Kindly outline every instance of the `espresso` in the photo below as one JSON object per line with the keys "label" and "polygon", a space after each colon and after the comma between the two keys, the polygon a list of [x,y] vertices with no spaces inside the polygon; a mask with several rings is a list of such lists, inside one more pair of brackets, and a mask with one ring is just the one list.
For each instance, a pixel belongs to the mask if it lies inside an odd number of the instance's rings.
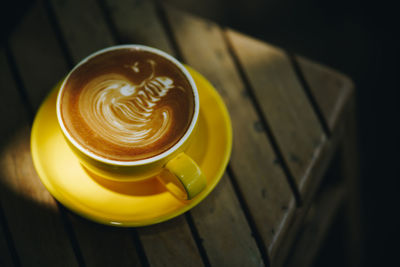
{"label": "espresso", "polygon": [[121,161],[133,161],[153,157],[167,150],[179,141],[188,129],[194,114],[194,95],[189,81],[179,68],[171,62],[163,57],[154,53],[133,48],[123,48],[109,51],[91,58],[73,71],[66,82],[60,99],[62,120],[68,133],[85,149],[103,158]]}

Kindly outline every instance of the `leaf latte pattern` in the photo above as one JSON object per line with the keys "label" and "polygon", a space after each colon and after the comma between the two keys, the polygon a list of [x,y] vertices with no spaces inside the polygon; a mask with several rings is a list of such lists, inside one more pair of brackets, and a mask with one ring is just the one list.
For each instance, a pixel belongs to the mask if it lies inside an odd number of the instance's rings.
{"label": "leaf latte pattern", "polygon": [[[90,81],[83,89],[79,99],[79,110],[84,120],[94,132],[104,139],[117,145],[143,147],[155,142],[161,138],[168,130],[171,125],[171,114],[172,110],[166,105],[160,105],[162,98],[172,89],[183,89],[180,87],[176,87],[173,80],[166,76],[154,76],[156,63],[149,59],[146,63],[150,64],[152,71],[150,75],[139,84],[134,84],[122,75],[114,73],[108,73],[97,77]],[[123,67],[129,68],[134,72],[139,73],[140,69],[137,61],[132,65],[127,65]]]}

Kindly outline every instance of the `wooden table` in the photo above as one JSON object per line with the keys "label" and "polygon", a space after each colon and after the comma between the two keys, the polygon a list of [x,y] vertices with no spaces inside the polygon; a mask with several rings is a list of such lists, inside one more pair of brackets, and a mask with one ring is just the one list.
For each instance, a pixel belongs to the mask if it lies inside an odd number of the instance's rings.
{"label": "wooden table", "polygon": [[[307,265],[312,262],[337,212],[345,201],[348,214],[355,214],[357,203],[354,133],[354,92],[351,80],[338,72],[270,45],[167,6],[149,1],[108,0],[100,1],[40,1],[31,8],[8,39],[8,44],[0,49],[0,78],[1,158],[0,179],[1,185],[0,206],[0,266],[256,266]],[[30,128],[35,113],[48,92],[78,61],[92,52],[119,43],[139,43],[159,48],[171,54],[200,72],[211,81],[225,101],[232,119],[234,139],[231,160],[224,176],[214,191],[199,205],[183,215],[164,223],[147,227],[123,229],[103,226],[86,220],[70,212],[54,199],[43,186],[34,169],[30,153]],[[352,236],[357,236],[355,219],[351,218],[348,225]],[[330,178],[323,178],[328,168],[332,163],[337,172]]]}

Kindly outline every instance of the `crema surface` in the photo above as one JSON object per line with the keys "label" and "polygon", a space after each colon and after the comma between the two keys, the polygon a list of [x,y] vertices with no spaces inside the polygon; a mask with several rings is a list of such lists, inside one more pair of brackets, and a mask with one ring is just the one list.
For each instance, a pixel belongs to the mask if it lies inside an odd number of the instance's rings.
{"label": "crema surface", "polygon": [[95,154],[104,158],[121,161],[131,161],[148,158],[162,153],[177,143],[187,130],[191,122],[194,111],[194,96],[190,84],[179,68],[169,61],[156,54],[136,49],[126,48],[100,54],[81,65],[72,73],[66,83],[61,99],[61,116],[68,132],[80,145]]}

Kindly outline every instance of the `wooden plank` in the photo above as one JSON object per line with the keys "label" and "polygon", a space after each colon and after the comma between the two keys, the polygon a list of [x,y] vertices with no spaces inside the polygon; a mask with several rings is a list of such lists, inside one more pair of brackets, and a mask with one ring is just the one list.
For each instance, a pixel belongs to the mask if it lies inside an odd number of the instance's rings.
{"label": "wooden plank", "polygon": [[341,112],[343,111],[344,106],[348,100],[351,93],[354,88],[353,82],[346,76],[332,69],[309,60],[303,57],[297,56],[296,59],[303,75],[322,113],[324,118],[328,125],[331,131],[333,131],[336,125]]}
{"label": "wooden plank", "polygon": [[[185,220],[179,219],[173,226],[166,228],[161,225],[150,227],[151,231],[139,229],[138,232],[143,244],[148,259],[152,266],[158,266],[166,263],[178,266],[186,266],[189,261],[194,266],[199,266],[202,262],[193,239],[189,228]],[[89,266],[109,266],[113,259],[117,258],[122,262],[138,265],[137,261],[138,257],[134,250],[130,230],[124,230],[112,231],[108,228],[97,227],[93,228],[90,224],[72,220],[77,234],[77,238],[81,246],[85,262]],[[78,55],[85,56],[84,52],[93,50],[107,46],[114,45],[113,38],[103,18],[99,12],[91,12],[89,7],[93,6],[93,3],[81,6],[79,1],[73,1],[69,2],[67,7],[58,3],[58,1],[52,1],[56,15],[59,19],[62,32],[74,32],[73,35],[80,36],[93,31],[92,27],[97,27],[98,35],[104,37],[104,39],[99,37],[86,44],[84,39],[66,38],[67,45],[72,51],[73,62],[76,63],[79,59]],[[129,14],[117,14],[117,17],[125,19],[133,17],[135,20],[123,21],[135,26],[139,24],[140,16],[133,16],[142,6],[137,6],[133,3],[113,1],[113,12],[121,11],[126,12],[130,10]],[[85,23],[76,28],[76,20],[96,21],[96,25],[89,23]],[[74,19],[67,18],[68,13],[75,9]],[[147,13],[148,5],[143,5],[147,9],[142,11]],[[144,38],[143,44],[147,44],[146,42],[149,38]],[[179,252],[180,257],[176,257],[176,252]],[[147,35],[154,35],[151,31]],[[90,15],[91,18],[82,18]],[[157,36],[162,36],[156,31]],[[91,246],[92,242],[97,245]],[[112,13],[113,17],[117,13]],[[119,4],[127,6],[119,6]]]}
{"label": "wooden plank", "polygon": [[286,54],[280,49],[230,30],[226,33],[234,51],[252,87],[256,99],[259,104],[260,108],[270,127],[273,135],[293,176],[296,181],[301,193],[304,195],[304,186],[310,178],[309,173],[314,167],[322,149],[326,141],[326,137],[315,113],[300,83]]}
{"label": "wooden plank", "polygon": [[278,237],[285,228],[294,208],[294,199],[282,169],[270,144],[260,121],[237,71],[225,43],[222,31],[217,25],[185,14],[173,8],[167,8],[167,14],[179,47],[186,62],[205,75],[211,82],[222,96],[227,106],[232,119],[232,123],[234,139],[230,165],[233,171],[240,190],[244,197],[247,206],[261,236],[262,241],[269,252],[273,253],[275,247],[279,241]]}
{"label": "wooden plank", "polygon": [[[161,26],[162,26],[155,12],[156,10],[149,0],[147,3],[139,2],[133,6],[120,5],[113,1],[114,5],[110,9],[113,20],[116,26],[116,31],[123,37],[125,41],[132,42],[136,41],[135,36],[141,36],[146,42],[143,44],[151,45],[173,54],[168,38]],[[215,254],[212,245],[216,242],[219,231],[232,233],[234,229],[246,229],[248,227],[243,215],[240,210],[240,207],[236,204],[237,210],[233,209],[239,219],[233,224],[231,223],[224,225],[222,221],[228,221],[230,217],[220,208],[212,215],[218,218],[215,225],[210,226],[212,231],[205,232],[199,231],[200,238],[204,240],[209,240],[209,242],[204,242],[206,252]],[[239,248],[243,248],[243,244],[250,246],[243,253],[249,249],[257,251],[255,244],[250,235],[246,235],[246,239],[241,240],[233,235],[232,238],[231,246],[236,248],[229,252],[224,249],[225,253],[219,253],[218,258],[210,258],[211,264],[215,263],[217,267],[223,259],[227,260],[230,256],[232,261],[243,254],[234,253],[239,251]],[[144,28],[138,27],[135,25],[141,25],[141,21],[137,21],[135,16],[131,16],[131,21],[122,20],[127,17],[122,15],[123,13],[118,13],[118,9],[128,13],[129,7],[136,10],[137,15],[142,13],[151,18],[150,22],[154,24],[149,29],[159,28],[155,34],[147,30],[143,31]],[[220,194],[226,199],[232,199],[228,205],[234,205],[237,201],[232,190],[227,187],[222,187]],[[192,214],[196,225],[204,219],[193,211]],[[147,254],[150,249],[152,243],[146,243],[146,239],[142,239]],[[249,259],[242,259],[235,262],[242,262]],[[140,8],[143,8],[143,12],[139,12]],[[125,0],[120,2],[126,4]],[[148,258],[157,257],[155,255]],[[132,27],[127,27],[128,24]],[[141,231],[138,232],[141,236]],[[137,17],[144,17],[142,15]]]}
{"label": "wooden plank", "polygon": [[203,266],[203,261],[193,238],[191,234],[189,225],[182,215],[172,221],[137,229],[141,241],[149,262],[151,266]]}
{"label": "wooden plank", "polygon": [[[284,240],[276,256],[272,260],[272,266],[281,266],[286,260],[289,254],[289,251],[297,236],[307,211],[312,202],[317,191],[321,180],[334,155],[339,152],[342,153],[338,148],[339,146],[343,147],[343,139],[346,138],[347,117],[351,114],[347,108],[348,100],[351,99],[351,92],[355,92],[351,89],[349,94],[346,98],[345,102],[340,104],[341,109],[337,111],[334,128],[329,128],[332,130],[331,135],[323,147],[320,154],[315,164],[315,168],[311,169],[309,175],[311,179],[304,185],[302,190],[304,197],[302,206],[296,213],[293,219],[294,223],[290,226],[288,230],[282,238]],[[355,219],[350,227],[357,230],[353,232],[354,241],[358,239],[358,243],[360,242],[357,236],[359,233],[359,225]],[[357,202],[351,201],[347,206],[354,214],[354,204],[357,205]],[[350,184],[345,187],[349,188],[354,188],[353,179],[350,174]],[[320,80],[319,88],[323,88],[323,79]],[[350,197],[354,200],[358,198],[355,193],[356,197],[352,196]],[[360,251],[353,250],[354,254]],[[311,86],[309,90],[314,90]],[[360,246],[355,245],[358,249]],[[347,81],[343,81],[344,84]],[[349,164],[351,167],[352,163]]]}
{"label": "wooden plank", "polygon": [[[6,235],[3,223],[2,222],[4,218],[0,218],[0,266],[7,267],[15,266],[11,253],[11,249],[6,238]],[[1,217],[4,214],[0,214]],[[0,209],[2,209],[1,206],[0,204]],[[0,68],[1,71],[3,69],[1,68]],[[4,84],[2,83],[0,82],[0,84]]]}
{"label": "wooden plank", "polygon": [[357,144],[356,140],[355,97],[354,85],[350,78],[332,69],[309,60],[302,57],[297,57],[298,64],[309,87],[330,129],[334,135],[342,135],[339,144],[340,148],[339,152],[341,156],[342,166],[341,165],[342,176],[345,180],[347,184],[348,193],[346,206],[347,212],[348,239],[346,252],[349,251],[350,266],[360,266],[360,255],[362,250],[361,233],[362,225],[360,221],[359,206],[360,197],[358,187],[359,182],[358,177]]}
{"label": "wooden plank", "polygon": [[[0,161],[4,160],[4,154],[8,152],[7,145],[9,141],[18,129],[20,127],[20,123],[26,120],[24,116],[24,110],[15,108],[14,107],[22,107],[14,82],[11,77],[4,50],[2,48],[0,51],[0,116],[3,127],[0,128]],[[14,266],[8,243],[6,239],[6,235],[4,231],[3,223],[7,223],[7,220],[4,215],[3,208],[3,204],[0,205],[1,210],[0,219],[0,266]],[[5,170],[0,170],[0,191],[2,196],[4,192],[13,191],[13,189],[9,187],[8,177],[4,177]],[[8,200],[1,196],[1,201],[8,201]],[[11,109],[13,112],[10,117],[8,114]]]}
{"label": "wooden plank", "polygon": [[44,98],[54,85],[67,74],[68,68],[66,62],[62,61],[58,62],[57,59],[61,59],[63,55],[62,51],[53,35],[53,31],[47,18],[42,3],[34,6],[32,11],[24,19],[20,26],[10,38],[10,43],[20,74],[23,78],[28,97],[33,105],[34,111],[38,108]]}
{"label": "wooden plank", "polygon": [[343,202],[345,194],[345,189],[342,184],[341,186],[335,186],[324,191],[320,192],[319,196],[310,208],[307,213],[303,227],[293,247],[287,262],[284,266],[311,266],[318,252],[339,209],[339,208]]}
{"label": "wooden plank", "polygon": [[[304,206],[308,206],[312,199],[318,187],[319,182],[318,173],[323,174],[325,168],[322,166],[329,162],[338,145],[351,150],[351,145],[341,145],[343,138],[346,138],[345,132],[348,126],[343,122],[347,120],[349,112],[346,107],[351,96],[354,91],[352,81],[347,77],[329,68],[310,61],[301,57],[297,57],[297,61],[310,90],[317,102],[318,106],[322,113],[324,118],[328,125],[331,132],[331,138],[327,142],[321,152],[322,157],[317,158],[323,164],[314,164],[319,167],[314,168],[310,174],[313,178],[314,182],[309,182],[308,185],[303,187],[303,191],[307,197],[304,201]],[[295,216],[296,223],[290,227],[290,231],[285,238],[286,247],[282,248],[278,256],[274,259],[274,263],[278,263],[285,259],[288,252],[288,247],[293,243],[293,239],[300,227],[298,222],[302,221],[304,216],[304,212],[300,211]],[[360,244],[359,231],[360,227],[356,217],[348,215],[351,229],[350,231],[354,245],[350,245],[349,248],[359,248]],[[351,210],[350,214],[354,215],[357,206],[357,192],[351,194],[351,200],[347,206]],[[347,188],[354,188],[354,181],[356,181],[352,175],[348,175],[350,183]],[[353,168],[357,164],[348,163],[352,161],[346,158],[344,165]],[[356,249],[352,253],[356,254],[361,251]],[[356,265],[355,262],[350,265]],[[350,257],[355,259],[358,257]]]}
{"label": "wooden plank", "polygon": [[[56,1],[51,1],[51,6],[54,11],[60,25],[60,29],[65,38],[66,45],[70,49],[72,58],[72,63],[77,64],[82,58],[99,49],[110,46],[114,44],[112,36],[97,5],[94,1]],[[132,234],[131,229],[122,229],[118,230],[111,228],[101,227],[68,213],[68,217],[71,222],[75,232],[84,261],[87,266],[109,266],[114,264],[116,258],[124,266],[140,266],[139,258],[131,236]],[[65,64],[65,58],[52,59],[55,64]]]}
{"label": "wooden plank", "polygon": [[[133,265],[137,266],[139,264],[135,249],[129,250],[129,253],[125,253],[127,249],[133,247],[133,242],[124,234],[116,234],[111,231],[98,231],[94,228],[85,224],[80,224],[73,220],[73,225],[74,229],[78,235],[77,238],[81,248],[82,248],[84,259],[88,266],[102,266],[109,266],[108,263],[112,262],[113,259],[118,258],[122,262],[129,262]],[[22,53],[19,46],[13,46],[15,53],[20,59],[20,67],[23,80],[28,84],[27,89],[35,93],[35,86],[40,86],[30,75],[26,75],[27,72],[25,68],[30,64],[25,64],[24,59],[20,56]],[[66,66],[66,62],[61,54],[56,57],[48,60],[49,62],[42,62],[41,71],[46,71],[47,74],[52,74],[52,66]],[[51,32],[47,32],[47,39],[43,40],[36,40],[33,49],[39,50],[44,47],[51,50],[57,50],[54,46],[59,47],[55,42],[48,42],[53,37]],[[33,97],[29,97],[29,99],[34,106],[39,106],[41,101],[37,98]],[[33,30],[45,29],[49,29],[48,21],[46,25],[39,25],[40,27]],[[36,24],[32,23],[30,27],[35,27]],[[93,253],[95,248],[97,253]],[[31,54],[35,54],[36,50]],[[53,76],[49,75],[49,79]],[[48,90],[52,88],[49,86]],[[47,65],[44,63],[50,63]]]}
{"label": "wooden plank", "polygon": [[209,196],[200,204],[192,210],[192,213],[196,226],[203,241],[204,246],[212,266],[264,266],[260,253],[255,243],[250,229],[242,212],[238,200],[234,197],[234,192],[228,176],[225,174],[219,184]]}
{"label": "wooden plank", "polygon": [[68,48],[72,57],[74,58],[75,62],[79,61],[90,54],[105,47],[113,45],[114,41],[110,31],[105,22],[100,9],[96,2],[91,0],[87,1],[72,0],[70,1],[62,1],[52,0],[51,3]]}
{"label": "wooden plank", "polygon": [[[140,236],[140,238],[144,245],[148,256],[148,260],[151,266],[164,266],[168,265],[177,266],[203,266],[202,260],[200,259],[196,245],[192,240],[186,237],[191,235],[190,230],[184,216],[180,216],[170,221],[165,222],[158,225],[145,227],[138,229]],[[178,262],[182,265],[175,265],[170,263]],[[169,251],[166,254],[165,251]]]}
{"label": "wooden plank", "polygon": [[346,236],[348,235],[347,250],[349,254],[348,259],[352,259],[348,266],[360,266],[360,257],[362,249],[361,234],[362,225],[360,221],[359,206],[360,197],[358,186],[358,162],[356,133],[355,102],[355,96],[354,85],[350,78],[332,69],[298,56],[297,61],[303,75],[324,117],[328,124],[331,131],[335,134],[340,131],[342,136],[340,143],[341,166],[342,176],[347,184],[348,194],[346,203],[348,232]]}
{"label": "wooden plank", "polygon": [[123,43],[141,44],[146,45],[160,49],[172,55],[174,52],[163,27],[156,12],[156,8],[153,1],[142,1],[120,0],[113,1],[109,0],[105,0],[107,9],[110,13],[111,18],[119,39]]}
{"label": "wooden plank", "polygon": [[[26,107],[21,101],[10,71],[4,51],[1,51],[0,61],[1,85],[1,110],[0,115],[3,127],[1,133],[2,139],[0,165],[1,192],[0,196],[8,226],[15,245],[15,249],[20,257],[21,265],[30,266],[76,266],[77,262],[68,236],[64,228],[64,224],[59,215],[58,206],[38,178],[33,166],[30,151],[30,130]],[[34,36],[35,31],[33,25],[35,21],[39,24],[44,21],[43,11],[35,6],[22,22],[12,37],[12,43],[27,41],[21,38],[27,31]],[[28,41],[19,46],[32,52],[33,48]],[[38,69],[38,62],[30,62],[27,67],[35,65],[34,69]],[[46,75],[58,74],[58,68],[54,68],[54,72],[46,72]],[[34,38],[40,38],[44,35],[37,28],[38,35]],[[43,94],[41,87],[37,94]]]}
{"label": "wooden plank", "polygon": [[[122,0],[116,1],[106,1],[106,8],[110,11],[110,15],[119,39],[127,43],[133,43],[151,46],[165,51],[173,55],[173,51],[166,34],[157,16],[154,4],[150,1],[138,1],[134,2]],[[154,225],[147,228],[139,228],[138,233],[148,259],[152,266],[163,266],[167,263],[176,266],[184,266],[189,262],[193,265],[202,266],[202,260],[197,249],[193,250],[196,246],[188,225],[186,220],[182,219],[178,219],[171,223],[167,223],[168,227],[164,227],[164,224]],[[180,251],[179,256],[175,256],[177,251]]]}
{"label": "wooden plank", "polygon": [[132,238],[132,233],[131,229],[108,227],[91,222],[75,215],[69,215],[71,222],[74,227],[84,260],[86,266],[142,266],[139,259],[134,242]]}
{"label": "wooden plank", "polygon": [[338,130],[336,134],[332,135],[330,139],[328,139],[321,152],[321,156],[317,160],[315,164],[315,168],[312,168],[309,173],[310,178],[303,188],[304,196],[302,201],[302,205],[298,208],[293,216],[291,225],[287,229],[280,237],[281,239],[281,244],[274,255],[271,259],[271,266],[282,266],[286,260],[297,235],[300,230],[308,209],[311,206],[320,187],[321,182],[333,158],[337,152],[339,143],[343,136],[343,123],[338,124]]}

